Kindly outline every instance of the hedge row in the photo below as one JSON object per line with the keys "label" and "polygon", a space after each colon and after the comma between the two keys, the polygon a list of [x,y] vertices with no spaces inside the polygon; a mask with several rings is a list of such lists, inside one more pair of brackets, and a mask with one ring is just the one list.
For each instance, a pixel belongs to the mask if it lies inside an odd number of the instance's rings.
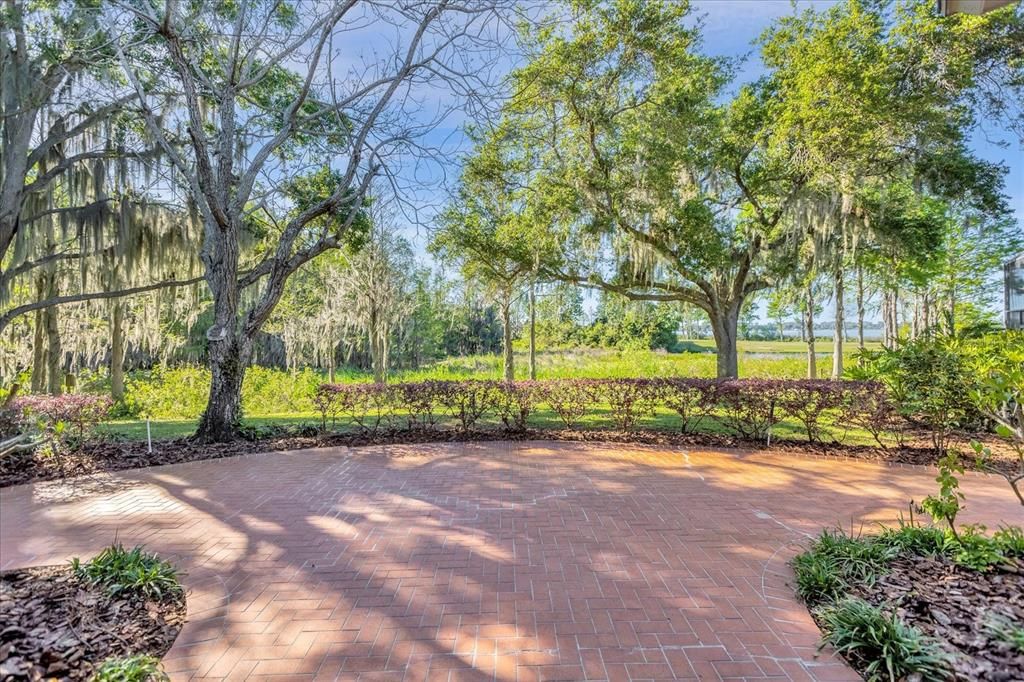
{"label": "hedge row", "polygon": [[343,416],[366,432],[375,433],[383,428],[435,429],[441,417],[452,418],[459,430],[468,431],[479,421],[488,416],[500,419],[511,430],[524,430],[531,414],[544,404],[560,418],[566,428],[572,428],[596,407],[607,407],[615,424],[624,431],[633,428],[642,417],[652,415],[660,407],[676,413],[682,433],[693,431],[705,418],[716,416],[742,437],[764,440],[775,424],[790,417],[801,424],[809,441],[820,441],[826,414],[836,423],[865,429],[883,446],[883,435],[901,432],[902,421],[881,384],[860,381],[665,378],[661,379],[573,379],[505,382],[484,380],[439,381],[387,384],[323,384],[313,397],[324,427]]}

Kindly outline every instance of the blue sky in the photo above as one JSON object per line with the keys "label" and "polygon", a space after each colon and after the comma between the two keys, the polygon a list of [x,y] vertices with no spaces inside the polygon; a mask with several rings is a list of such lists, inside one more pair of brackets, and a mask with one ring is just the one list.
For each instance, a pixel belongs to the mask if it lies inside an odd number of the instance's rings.
{"label": "blue sky", "polygon": [[[737,84],[754,80],[764,71],[754,41],[775,19],[794,13],[794,4],[789,0],[693,0],[693,14],[703,21],[703,49],[707,54],[747,58],[737,76]],[[1007,165],[1006,190],[1020,226],[1024,229],[1024,150],[1016,137],[1008,133],[999,121],[983,121],[972,138],[972,147],[980,157]],[[445,139],[444,147],[451,150],[450,158],[456,158],[465,148],[464,136],[459,131],[460,122],[452,120],[433,133],[439,139]],[[796,6],[798,11],[811,7],[821,10],[835,4],[839,0],[800,0]],[[427,237],[421,228],[409,227],[408,232],[418,251],[423,252]],[[449,167],[447,171],[452,179],[457,172],[457,167]],[[431,205],[438,200],[436,196],[424,202]],[[831,311],[827,309],[822,317],[831,317]],[[1001,286],[993,278],[993,288]]]}

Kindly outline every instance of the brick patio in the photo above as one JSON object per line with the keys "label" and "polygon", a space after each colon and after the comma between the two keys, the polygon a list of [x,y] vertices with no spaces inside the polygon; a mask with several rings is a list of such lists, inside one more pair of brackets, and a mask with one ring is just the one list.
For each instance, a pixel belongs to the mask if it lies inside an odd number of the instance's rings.
{"label": "brick patio", "polygon": [[[596,680],[731,679],[857,680],[857,675],[826,653],[816,656],[817,628],[787,586],[787,561],[807,537],[827,525],[892,521],[910,498],[920,499],[934,488],[934,470],[860,462],[761,454],[690,451],[615,445],[528,442],[407,446],[301,451],[168,466],[73,481],[14,487],[0,491],[0,563],[4,568],[61,562],[75,555],[87,557],[116,539],[170,555],[186,572],[189,620],[164,663],[174,679],[487,680]],[[1001,479],[969,474],[965,481],[970,521],[1021,523],[1021,511]]]}

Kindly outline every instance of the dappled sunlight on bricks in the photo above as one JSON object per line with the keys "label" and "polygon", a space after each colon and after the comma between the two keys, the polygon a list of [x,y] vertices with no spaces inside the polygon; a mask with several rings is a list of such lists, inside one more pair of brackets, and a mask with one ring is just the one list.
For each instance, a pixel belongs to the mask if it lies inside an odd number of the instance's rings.
{"label": "dappled sunlight on bricks", "polygon": [[[762,453],[713,452],[591,443],[503,443],[499,442],[342,448],[233,458],[111,474],[91,487],[78,481],[64,484],[77,492],[64,501],[52,483],[8,489],[0,493],[0,561],[6,567],[63,561],[73,555],[91,555],[116,537],[173,557],[185,571],[190,619],[164,663],[174,679],[373,679],[524,680],[757,679],[856,680],[852,670],[816,648],[819,634],[806,609],[793,599],[788,562],[808,536],[829,525],[895,520],[910,498],[918,499],[933,488],[934,470]],[[1019,510],[999,479],[967,475],[968,519],[994,525]]]}

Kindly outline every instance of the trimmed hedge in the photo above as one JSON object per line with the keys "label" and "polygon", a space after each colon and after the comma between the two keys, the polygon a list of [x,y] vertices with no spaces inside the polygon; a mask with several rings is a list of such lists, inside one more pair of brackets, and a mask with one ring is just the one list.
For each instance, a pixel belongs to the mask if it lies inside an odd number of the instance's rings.
{"label": "trimmed hedge", "polygon": [[441,380],[392,384],[321,384],[313,400],[321,415],[322,428],[335,424],[338,417],[345,417],[365,432],[375,433],[384,428],[435,429],[443,416],[454,422],[458,431],[468,431],[487,416],[499,420],[510,430],[525,430],[531,415],[544,404],[570,429],[597,407],[607,408],[617,428],[628,430],[660,408],[676,413],[682,433],[692,431],[701,421],[714,415],[739,435],[754,439],[768,439],[773,426],[786,418],[800,423],[809,441],[821,441],[828,415],[841,429],[853,425],[867,430],[883,445],[882,436],[899,428],[894,423],[897,414],[880,383],[859,381],[659,378],[655,379],[560,379],[543,381]]}

